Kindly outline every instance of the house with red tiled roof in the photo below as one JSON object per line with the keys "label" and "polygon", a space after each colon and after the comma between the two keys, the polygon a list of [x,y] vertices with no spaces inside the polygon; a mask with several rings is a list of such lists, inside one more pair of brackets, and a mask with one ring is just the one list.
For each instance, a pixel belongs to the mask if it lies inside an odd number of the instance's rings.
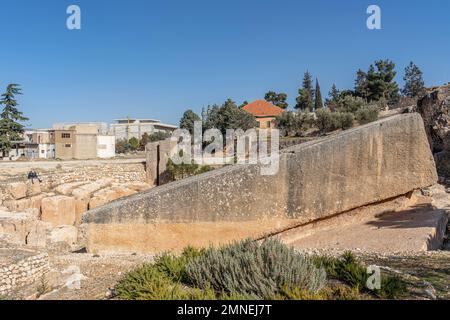
{"label": "house with red tiled roof", "polygon": [[258,122],[260,128],[265,129],[270,128],[274,128],[274,122],[275,118],[284,112],[285,110],[281,108],[276,106],[265,100],[257,100],[243,107],[242,109],[247,112],[251,114],[255,117]]}

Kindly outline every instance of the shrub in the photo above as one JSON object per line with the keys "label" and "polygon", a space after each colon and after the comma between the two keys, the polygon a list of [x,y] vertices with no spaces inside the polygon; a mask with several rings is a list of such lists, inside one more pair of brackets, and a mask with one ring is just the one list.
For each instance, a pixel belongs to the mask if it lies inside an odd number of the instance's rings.
{"label": "shrub", "polygon": [[351,252],[345,252],[340,258],[320,257],[315,257],[314,260],[318,267],[325,267],[328,277],[338,280],[348,285],[359,292],[368,292],[381,298],[387,298],[392,299],[397,297],[405,291],[406,287],[405,283],[400,278],[382,274],[381,281],[381,290],[369,290],[366,286],[367,281],[369,276],[366,267],[361,264]]}
{"label": "shrub", "polygon": [[284,112],[276,118],[275,123],[277,127],[281,132],[282,136],[299,136],[301,135],[314,124],[314,119],[312,115],[308,113],[300,112],[293,112],[288,111]]}
{"label": "shrub", "polygon": [[159,272],[163,274],[171,280],[177,282],[188,282],[185,270],[188,262],[196,258],[201,255],[203,251],[196,249],[192,247],[186,247],[183,251],[179,257],[169,253],[165,253],[159,256],[155,259],[154,266]]}
{"label": "shrub", "polygon": [[182,291],[179,285],[174,283],[151,265],[144,265],[125,275],[118,283],[115,290],[119,298],[127,300],[161,300],[180,299],[185,296]]}
{"label": "shrub", "polygon": [[399,277],[395,276],[390,276],[388,277],[382,277],[381,285],[381,289],[376,291],[377,296],[378,296],[383,299],[393,299],[397,298],[403,294],[406,290],[406,286],[405,282],[400,279]]}
{"label": "shrub", "polygon": [[316,113],[316,117],[315,124],[321,133],[324,133],[332,131],[336,129],[335,120],[332,113],[330,111],[326,110],[318,110]]}
{"label": "shrub", "polygon": [[361,98],[348,95],[340,99],[338,105],[338,111],[342,112],[346,112],[355,114],[359,109],[366,105],[366,102]]}
{"label": "shrub", "polygon": [[354,116],[352,113],[346,112],[339,112],[335,113],[332,113],[335,123],[335,128],[345,130],[349,129],[353,127]]}
{"label": "shrub", "polygon": [[372,122],[377,120],[378,118],[379,113],[379,109],[378,105],[367,105],[369,106],[364,106],[357,111],[355,115],[357,120],[360,124],[364,124]]}
{"label": "shrub", "polygon": [[129,152],[131,149],[129,142],[128,143],[127,139],[120,139],[116,141],[116,153],[121,154],[123,154]]}
{"label": "shrub", "polygon": [[219,248],[210,248],[203,254],[188,264],[186,270],[188,277],[192,284],[200,288],[206,288],[211,286],[214,290],[253,296],[261,298],[267,298],[279,293],[283,289],[290,289],[295,287],[311,292],[317,292],[323,287],[326,281],[326,275],[324,270],[316,267],[312,261],[284,245],[279,240],[269,239],[259,244],[250,240],[238,242]]}

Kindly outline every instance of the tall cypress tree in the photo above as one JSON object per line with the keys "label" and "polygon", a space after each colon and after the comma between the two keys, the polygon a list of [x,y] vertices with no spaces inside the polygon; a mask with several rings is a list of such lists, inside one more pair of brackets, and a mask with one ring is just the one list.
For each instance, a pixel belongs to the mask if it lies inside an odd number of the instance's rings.
{"label": "tall cypress tree", "polygon": [[323,108],[323,101],[322,99],[320,87],[318,79],[316,79],[315,97],[315,111],[322,110]]}
{"label": "tall cypress tree", "polygon": [[304,111],[313,111],[314,105],[314,92],[312,78],[311,74],[307,70],[304,75],[303,82],[303,87],[299,89],[299,95],[296,99],[297,104],[296,104],[295,108]]}
{"label": "tall cypress tree", "polygon": [[0,115],[0,151],[4,157],[12,148],[13,144],[11,143],[14,141],[22,140],[22,135],[24,131],[24,126],[19,122],[27,121],[29,118],[24,117],[22,112],[17,109],[18,104],[15,98],[16,94],[17,95],[23,94],[21,92],[20,86],[16,84],[9,84],[5,93],[1,95],[0,105],[4,106],[2,113]]}

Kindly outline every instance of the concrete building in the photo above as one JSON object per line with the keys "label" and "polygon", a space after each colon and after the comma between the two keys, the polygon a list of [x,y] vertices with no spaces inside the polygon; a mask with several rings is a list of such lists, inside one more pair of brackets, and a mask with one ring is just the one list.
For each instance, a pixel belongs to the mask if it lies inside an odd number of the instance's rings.
{"label": "concrete building", "polygon": [[100,158],[113,158],[115,155],[115,140],[116,142],[115,136],[111,135],[98,135],[97,138],[97,157]]}
{"label": "concrete building", "polygon": [[242,109],[247,112],[254,116],[258,122],[259,126],[258,127],[262,129],[267,129],[275,127],[274,121],[276,117],[282,114],[285,110],[274,105],[264,100],[257,100],[243,107]]}
{"label": "concrete building", "polygon": [[116,119],[115,121],[116,123],[110,125],[109,133],[115,136],[117,140],[125,139],[129,140],[133,137],[141,140],[143,134],[146,133],[150,135],[156,132],[168,132],[170,133],[177,129],[177,126],[162,123],[158,120],[150,119],[135,119],[129,118],[127,119]]}
{"label": "concrete building", "polygon": [[40,129],[36,130],[27,130],[24,135],[25,142],[24,143],[25,148],[24,153],[25,157],[34,159],[38,158],[43,159],[53,159],[55,156],[55,138],[54,131],[50,129]]}
{"label": "concrete building", "polygon": [[103,157],[113,157],[115,153],[115,143],[110,142],[114,139],[105,134],[107,131],[107,125],[103,123],[76,123],[72,124],[54,124],[55,140],[55,158],[64,160],[75,159],[93,159],[99,157],[99,153]]}

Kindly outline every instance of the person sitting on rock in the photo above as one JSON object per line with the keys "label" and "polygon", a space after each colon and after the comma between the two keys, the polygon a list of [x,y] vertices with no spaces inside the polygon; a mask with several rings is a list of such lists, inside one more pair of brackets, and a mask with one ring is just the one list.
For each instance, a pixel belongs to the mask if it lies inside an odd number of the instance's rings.
{"label": "person sitting on rock", "polygon": [[36,179],[40,182],[42,182],[38,175],[36,171],[30,171],[28,174],[28,179],[31,180],[32,184],[34,184],[34,180]]}

